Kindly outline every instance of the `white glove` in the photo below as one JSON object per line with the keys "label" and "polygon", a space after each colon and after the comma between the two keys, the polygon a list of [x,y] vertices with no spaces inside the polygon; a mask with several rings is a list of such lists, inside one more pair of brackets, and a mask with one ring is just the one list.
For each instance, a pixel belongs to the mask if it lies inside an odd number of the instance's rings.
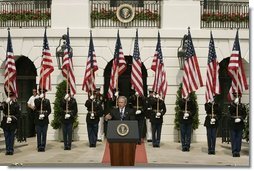
{"label": "white glove", "polygon": [[136,113],[137,114],[141,114],[141,110],[137,110]]}
{"label": "white glove", "polygon": [[238,104],[239,102],[239,98],[237,97],[234,101],[235,104]]}
{"label": "white glove", "polygon": [[94,96],[92,95],[91,94],[90,99],[94,99]]}
{"label": "white glove", "polygon": [[187,112],[185,112],[184,115],[184,117],[189,117],[189,113]]}
{"label": "white glove", "polygon": [[70,118],[70,114],[65,114],[65,119],[69,119]]}
{"label": "white glove", "polygon": [[114,95],[117,97],[119,96],[119,92],[117,90],[117,93],[116,91]]}
{"label": "white glove", "polygon": [[12,119],[11,117],[7,117],[7,123],[11,123]]}
{"label": "white glove", "polygon": [[11,100],[9,96],[6,100],[6,103],[9,103]]}
{"label": "white glove", "polygon": [[216,120],[217,119],[213,118],[212,117],[211,122],[215,122]]}
{"label": "white glove", "polygon": [[44,119],[45,115],[44,114],[40,114],[39,117],[40,120]]}
{"label": "white glove", "polygon": [[238,123],[242,120],[240,118],[236,118],[235,121],[235,123]]}
{"label": "white glove", "polygon": [[39,97],[41,98],[45,97],[44,96],[43,92],[42,95],[41,93]]}
{"label": "white glove", "polygon": [[135,92],[135,95],[138,96],[140,94],[137,92]]}
{"label": "white glove", "polygon": [[156,98],[159,98],[159,94],[158,95],[157,93]]}
{"label": "white glove", "polygon": [[69,97],[69,94],[66,94],[64,98],[66,101]]}
{"label": "white glove", "polygon": [[158,112],[156,114],[158,117],[162,115],[160,114],[162,113]]}

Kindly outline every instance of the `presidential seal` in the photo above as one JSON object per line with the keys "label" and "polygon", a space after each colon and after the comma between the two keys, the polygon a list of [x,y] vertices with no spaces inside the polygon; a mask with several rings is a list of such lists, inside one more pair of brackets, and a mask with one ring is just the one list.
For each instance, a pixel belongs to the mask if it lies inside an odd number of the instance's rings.
{"label": "presidential seal", "polygon": [[124,23],[127,23],[132,21],[135,15],[135,13],[132,6],[128,4],[123,4],[119,6],[116,13],[118,20]]}
{"label": "presidential seal", "polygon": [[126,136],[129,132],[129,128],[127,124],[122,124],[124,123],[120,124],[117,126],[117,131],[118,135],[122,136]]}

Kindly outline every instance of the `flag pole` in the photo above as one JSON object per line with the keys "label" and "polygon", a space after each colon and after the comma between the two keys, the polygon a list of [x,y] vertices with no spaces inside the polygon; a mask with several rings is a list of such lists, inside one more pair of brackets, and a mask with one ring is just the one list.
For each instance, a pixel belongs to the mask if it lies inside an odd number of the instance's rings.
{"label": "flag pole", "polygon": [[[116,75],[117,73],[116,78],[116,92],[118,92],[118,74],[119,68],[117,63],[117,68]],[[117,94],[116,99],[116,103],[115,107],[117,107],[117,99],[119,95],[120,94]]]}
{"label": "flag pole", "polygon": [[[10,83],[9,76],[10,78],[9,73],[9,67],[7,66],[8,80],[8,87],[7,98],[10,98]],[[7,107],[8,105],[7,109],[8,113],[7,111],[7,117],[9,117],[10,113],[10,105],[8,101]],[[8,49],[7,51],[7,60],[8,60]],[[9,26],[7,30],[8,30],[9,33],[10,29]],[[9,65],[8,62],[9,61],[7,61],[6,61],[8,65]]]}
{"label": "flag pole", "polygon": [[[92,95],[91,96],[93,97],[93,90],[94,92],[93,87],[93,83],[90,84],[91,88],[91,93]],[[91,108],[92,112],[91,110],[92,114],[94,111],[93,99],[91,99],[92,101],[92,105],[91,103],[92,107],[91,105],[92,109]],[[91,75],[93,78],[93,68],[91,68]]]}

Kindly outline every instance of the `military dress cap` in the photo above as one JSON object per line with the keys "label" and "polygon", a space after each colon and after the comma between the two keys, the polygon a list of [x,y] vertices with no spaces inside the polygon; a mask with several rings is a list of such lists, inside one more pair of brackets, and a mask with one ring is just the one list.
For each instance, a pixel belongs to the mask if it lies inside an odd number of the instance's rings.
{"label": "military dress cap", "polygon": [[[232,93],[235,98],[237,96],[237,92],[234,92]],[[241,93],[238,93],[238,97],[241,97]]]}
{"label": "military dress cap", "polygon": [[150,94],[151,93],[155,92],[151,89],[148,90]]}
{"label": "military dress cap", "polygon": [[98,91],[99,93],[101,88],[100,87],[96,87],[95,91],[96,89],[97,93]]}

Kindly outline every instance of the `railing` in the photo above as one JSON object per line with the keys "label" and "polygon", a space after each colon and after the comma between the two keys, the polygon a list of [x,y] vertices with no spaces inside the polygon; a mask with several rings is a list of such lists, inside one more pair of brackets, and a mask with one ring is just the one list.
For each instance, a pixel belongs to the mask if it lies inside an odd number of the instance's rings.
{"label": "railing", "polygon": [[226,1],[228,2],[218,1],[201,1],[201,28],[223,28],[234,29],[232,28],[248,29],[249,27],[249,3],[247,2],[234,2]]}
{"label": "railing", "polygon": [[51,1],[47,0],[48,1],[0,1],[0,27],[20,27],[18,28],[27,27],[40,27],[51,26]]}
{"label": "railing", "polygon": [[[160,0],[156,1],[154,0],[134,1],[135,0],[129,1],[125,0],[121,1],[116,1],[94,0],[90,0],[91,8],[91,15],[90,13],[91,21],[91,26],[92,28],[97,27],[154,27],[159,28],[161,23],[160,24],[161,14],[161,2]],[[132,7],[135,14],[133,20],[129,22],[125,23],[120,21],[117,17],[117,11],[118,7],[122,4],[130,4]]]}

